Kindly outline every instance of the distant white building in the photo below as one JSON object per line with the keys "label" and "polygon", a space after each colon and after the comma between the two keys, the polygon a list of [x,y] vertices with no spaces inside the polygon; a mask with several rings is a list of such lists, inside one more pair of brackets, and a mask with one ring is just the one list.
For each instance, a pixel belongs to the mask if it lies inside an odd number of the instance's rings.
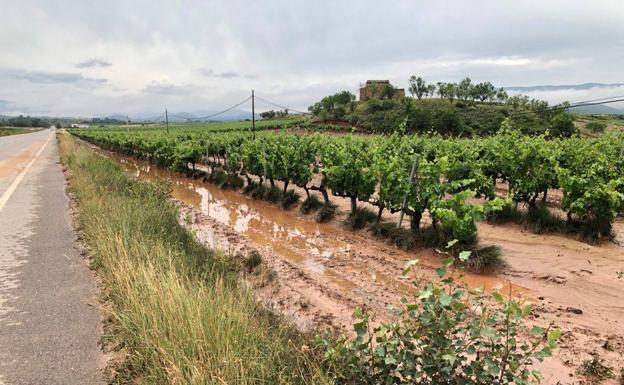
{"label": "distant white building", "polygon": [[79,123],[72,123],[70,127],[73,128],[89,128],[89,124]]}

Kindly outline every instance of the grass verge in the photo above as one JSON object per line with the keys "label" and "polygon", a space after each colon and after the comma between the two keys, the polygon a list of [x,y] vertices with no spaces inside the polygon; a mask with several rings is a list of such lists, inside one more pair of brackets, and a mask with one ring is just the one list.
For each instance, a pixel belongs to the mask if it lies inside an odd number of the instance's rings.
{"label": "grass verge", "polygon": [[18,128],[4,127],[0,127],[0,137],[5,136],[21,134],[30,133],[36,132],[42,130],[41,128],[37,129]]}
{"label": "grass verge", "polygon": [[77,210],[76,221],[93,256],[93,267],[101,278],[106,295],[109,342],[125,353],[124,363],[117,369],[113,383],[158,384],[317,384],[329,383],[314,358],[303,353],[302,348],[309,339],[255,302],[249,292],[240,284],[230,262],[222,256],[205,248],[195,240],[194,236],[178,224],[176,208],[169,202],[163,189],[157,186],[132,180],[119,166],[74,141],[69,135],[61,134],[59,140],[62,160],[68,170],[70,188],[75,198]]}

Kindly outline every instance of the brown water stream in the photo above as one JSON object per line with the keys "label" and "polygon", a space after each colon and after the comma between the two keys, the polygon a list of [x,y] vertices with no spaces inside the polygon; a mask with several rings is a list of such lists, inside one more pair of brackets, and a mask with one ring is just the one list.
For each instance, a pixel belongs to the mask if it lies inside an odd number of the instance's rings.
{"label": "brown water stream", "polygon": [[[215,185],[198,180],[194,180],[183,175],[131,158],[116,154],[110,155],[122,164],[127,170],[140,180],[167,182],[171,187],[172,197],[198,209],[204,214],[223,224],[231,227],[237,232],[250,239],[260,247],[268,247],[274,254],[302,268],[325,276],[329,281],[345,290],[355,290],[358,284],[339,272],[347,269],[357,271],[359,276],[367,276],[372,280],[393,289],[407,293],[413,292],[413,287],[400,278],[402,263],[412,259],[419,259],[421,265],[431,268],[439,266],[441,259],[422,252],[406,252],[385,244],[366,233],[349,231],[334,223],[319,223],[298,214],[297,210],[285,211],[276,206],[260,200],[253,199],[235,191],[221,189]],[[487,289],[499,289],[508,295],[510,288],[512,295],[528,295],[528,289],[512,284],[506,279],[491,275],[464,273],[462,280],[473,287],[483,287]],[[346,259],[345,257],[360,252],[367,254],[372,252],[379,257],[392,256],[397,267],[394,276],[390,276],[388,269],[378,270],[371,264]],[[340,264],[340,271],[331,267],[333,259]]]}

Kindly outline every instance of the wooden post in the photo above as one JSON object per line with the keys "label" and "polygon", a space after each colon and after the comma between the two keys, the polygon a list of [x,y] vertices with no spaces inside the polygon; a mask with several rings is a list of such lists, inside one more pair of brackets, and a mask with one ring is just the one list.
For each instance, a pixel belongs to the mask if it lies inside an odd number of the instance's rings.
{"label": "wooden post", "polygon": [[[403,200],[399,221],[397,227],[399,229],[401,228],[405,210],[406,210],[408,196],[409,194],[409,190],[405,195]],[[408,181],[410,185],[412,184],[414,180],[414,176],[417,168],[418,159],[418,155],[416,155],[414,159],[410,174]]]}
{"label": "wooden post", "polygon": [[255,100],[254,91],[252,88],[252,98],[251,96],[252,102],[252,128],[253,138],[255,141]]}

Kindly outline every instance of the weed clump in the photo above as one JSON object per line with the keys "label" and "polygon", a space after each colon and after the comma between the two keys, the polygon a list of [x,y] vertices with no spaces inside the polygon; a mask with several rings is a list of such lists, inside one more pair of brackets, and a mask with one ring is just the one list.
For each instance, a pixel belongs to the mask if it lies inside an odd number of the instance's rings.
{"label": "weed clump", "polygon": [[264,199],[272,203],[277,203],[281,201],[282,197],[282,190],[275,186],[271,186],[264,196]]}
{"label": "weed clump", "polygon": [[328,203],[323,205],[321,209],[319,211],[316,217],[316,221],[322,223],[328,222],[334,218],[337,210],[337,206],[336,205],[331,203]]}
{"label": "weed clump", "polygon": [[263,199],[266,194],[267,190],[265,186],[262,184],[253,182],[249,184],[243,189],[243,193],[250,196],[251,197],[257,199]]}
{"label": "weed clump", "polygon": [[302,202],[300,209],[302,214],[308,214],[312,212],[316,211],[323,207],[323,203],[321,201],[318,197],[314,195],[310,195],[307,199]]}
{"label": "weed clump", "polygon": [[224,171],[220,170],[214,170],[208,177],[208,181],[220,187],[221,187],[227,182],[228,176]]}
{"label": "weed clump", "polygon": [[526,221],[534,233],[541,234],[541,233],[559,231],[565,230],[565,222],[552,213],[545,204],[539,204],[528,209],[526,216]]}
{"label": "weed clump", "polygon": [[597,353],[593,353],[591,359],[585,360],[577,370],[577,374],[583,375],[593,383],[598,383],[610,378],[614,377],[613,369],[606,364],[604,360]]}
{"label": "weed clump", "polygon": [[281,205],[283,209],[289,209],[294,205],[299,202],[300,198],[300,197],[296,192],[292,190],[288,190],[282,197]]}
{"label": "weed clump", "polygon": [[499,246],[493,245],[489,245],[484,247],[476,248],[471,251],[471,256],[462,264],[469,270],[480,273],[496,270],[504,265],[502,258],[502,252]]}
{"label": "weed clump", "polygon": [[244,259],[243,263],[245,267],[247,272],[250,273],[256,268],[261,265],[262,261],[262,257],[261,255],[258,251],[254,250]]}
{"label": "weed clump", "polygon": [[408,250],[412,249],[417,245],[418,241],[416,234],[409,230],[397,227],[396,223],[386,222],[382,222],[374,225],[371,228],[374,235],[383,238],[387,238],[396,246],[403,250]]}
{"label": "weed clump", "polygon": [[358,230],[364,228],[367,224],[375,222],[378,216],[372,211],[365,208],[356,208],[355,210],[351,211],[346,220],[346,225],[349,229],[354,230]]}
{"label": "weed clump", "polygon": [[243,179],[238,176],[234,174],[228,174],[225,182],[223,186],[223,187],[232,189],[237,190],[243,187],[244,183]]}

